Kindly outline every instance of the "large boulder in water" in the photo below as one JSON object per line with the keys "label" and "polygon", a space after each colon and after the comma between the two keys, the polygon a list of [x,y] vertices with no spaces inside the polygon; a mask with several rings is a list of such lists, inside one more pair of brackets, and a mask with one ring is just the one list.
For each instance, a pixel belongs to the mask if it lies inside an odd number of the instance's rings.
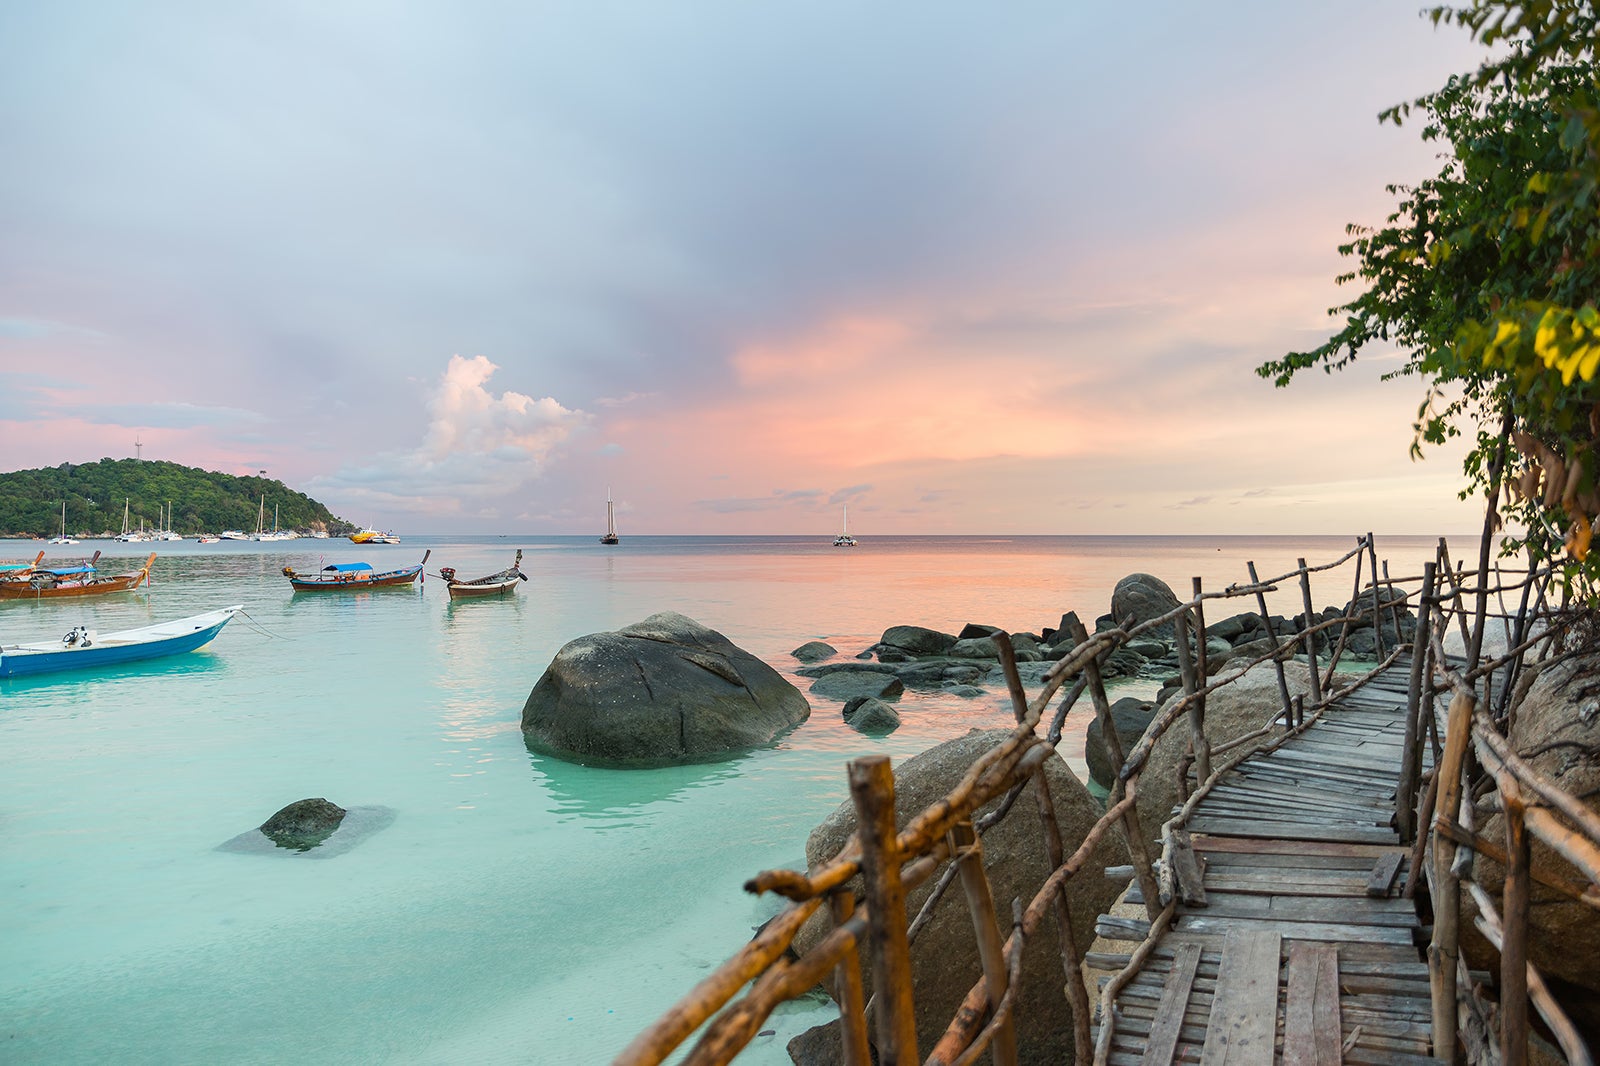
{"label": "large boulder in water", "polygon": [[[1110,711],[1113,724],[1125,755],[1139,741],[1154,715],[1155,704],[1134,697],[1124,697],[1111,704]],[[1108,792],[1115,784],[1120,767],[1113,764],[1104,741],[1098,714],[1088,725],[1085,737],[1085,760],[1092,781]]]}
{"label": "large boulder in water", "polygon": [[770,666],[735,645],[718,632],[675,612],[662,612],[617,631],[582,636],[562,648],[531,691],[522,712],[522,729],[529,749],[573,762],[614,767],[648,767],[720,760],[767,743],[807,718],[811,708],[803,695]]}
{"label": "large boulder in water", "polygon": [[[968,991],[982,977],[967,903],[957,885],[944,894],[912,947],[919,1049],[930,1051]],[[1073,1017],[1062,991],[1063,977],[1051,919],[1040,930],[1041,941],[1024,953],[1022,993],[1015,1010],[1021,1063],[1071,1062],[1073,1052]],[[1050,870],[1032,782],[1006,818],[983,835],[980,842],[1003,937],[1012,928],[1011,901],[1019,897],[1026,907]],[[1010,730],[972,731],[902,762],[895,768],[896,820],[901,830],[914,815],[952,791],[975,760],[1010,736]],[[1103,867],[1127,863],[1127,853],[1119,833],[1106,833],[1081,872],[1066,884],[1078,951],[1083,953],[1093,941],[1095,917],[1108,910],[1123,886],[1102,876]],[[1100,807],[1059,756],[1053,754],[1043,763],[1066,853],[1072,854],[1102,813]],[[810,834],[805,857],[813,869],[835,856],[857,829],[854,805],[847,800]],[[830,924],[819,916],[801,930],[794,947],[803,952],[815,946],[828,931]],[[930,894],[935,878],[907,894],[908,919],[916,915]]]}
{"label": "large boulder in water", "polygon": [[[1117,625],[1126,629],[1166,614],[1179,606],[1179,601],[1169,586],[1159,578],[1146,573],[1136,573],[1126,576],[1118,582],[1113,591],[1110,614]],[[1150,631],[1151,635],[1171,640],[1175,631],[1170,624]]]}

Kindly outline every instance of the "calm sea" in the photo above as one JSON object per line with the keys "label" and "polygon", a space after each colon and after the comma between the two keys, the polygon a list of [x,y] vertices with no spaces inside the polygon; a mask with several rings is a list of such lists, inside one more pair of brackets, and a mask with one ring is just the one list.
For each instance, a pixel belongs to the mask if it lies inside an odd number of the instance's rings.
{"label": "calm sea", "polygon": [[[1343,554],[1354,538],[1130,537],[864,538],[856,549],[834,549],[827,538],[629,538],[609,549],[591,538],[415,537],[398,546],[356,546],[343,541],[161,546],[149,588],[91,603],[0,602],[0,642],[53,639],[81,622],[105,632],[242,602],[247,610],[206,650],[146,666],[0,683],[0,1060],[9,1063],[602,1063],[744,941],[777,907],[742,893],[740,884],[760,868],[800,865],[807,831],[846,797],[845,761],[875,751],[898,760],[971,728],[1010,724],[1003,689],[975,699],[908,691],[899,732],[868,740],[843,725],[837,701],[812,698],[812,718],[771,748],[720,764],[648,771],[589,770],[528,753],[518,730],[522,702],[564,642],[673,609],[714,628],[793,678],[792,648],[823,638],[851,657],[896,623],[955,631],[968,621],[1037,632],[1073,609],[1092,627],[1120,576],[1151,571],[1186,596],[1195,575],[1213,589],[1244,579],[1247,559],[1266,577]],[[428,560],[474,577],[509,565],[518,547],[531,578],[512,599],[451,604],[442,583],[350,594],[292,593],[280,568],[363,559],[381,567]],[[390,824],[340,854],[246,854],[217,847],[305,796],[394,812]],[[830,1014],[813,1001],[777,1015],[746,1060],[783,1064],[786,1039]],[[1429,538],[1378,538],[1397,578],[1432,556]],[[149,549],[93,541],[106,573],[131,568]],[[1349,598],[1349,568],[1316,588],[1317,607]],[[1083,716],[1076,714],[1060,750],[1081,773]],[[0,541],[0,558],[31,558],[42,544]],[[1299,611],[1297,589],[1276,596],[1273,610]],[[1153,692],[1153,682],[1133,682],[1119,694]]]}

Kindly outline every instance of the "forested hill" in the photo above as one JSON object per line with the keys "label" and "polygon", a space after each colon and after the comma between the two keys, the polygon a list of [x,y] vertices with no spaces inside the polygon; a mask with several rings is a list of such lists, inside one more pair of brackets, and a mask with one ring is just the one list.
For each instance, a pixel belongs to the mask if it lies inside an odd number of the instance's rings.
{"label": "forested hill", "polygon": [[350,533],[356,527],[331,514],[323,504],[266,477],[238,477],[167,462],[109,458],[93,463],[0,473],[0,536],[52,536],[60,532],[62,504],[65,500],[67,531],[72,535],[114,535],[122,530],[125,500],[131,528],[160,528],[160,512],[171,504],[173,530],[184,535],[233,529],[254,532],[264,496],[267,528],[271,528],[275,506],[280,528],[300,530],[324,529],[335,535]]}

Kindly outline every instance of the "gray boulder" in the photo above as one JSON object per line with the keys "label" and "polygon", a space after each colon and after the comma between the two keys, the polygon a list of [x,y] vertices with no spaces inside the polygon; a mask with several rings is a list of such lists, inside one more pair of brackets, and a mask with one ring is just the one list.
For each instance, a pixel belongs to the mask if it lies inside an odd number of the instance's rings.
{"label": "gray boulder", "polygon": [[[970,917],[961,891],[947,891],[912,947],[919,1048],[931,1049],[970,987],[982,977]],[[981,843],[1001,930],[1010,929],[1012,898],[1030,901],[1049,871],[1031,783],[1008,817],[982,836]],[[1072,1014],[1062,995],[1061,958],[1053,948],[1024,952],[1022,994],[1016,1010],[1019,1058],[1022,1063],[1068,1062],[1072,1055]],[[910,818],[954,788],[973,761],[1009,736],[1009,730],[973,731],[898,764],[895,775],[897,825],[903,829]],[[1105,912],[1123,886],[1100,875],[1103,867],[1126,862],[1126,849],[1117,833],[1109,833],[1100,842],[1083,871],[1065,886],[1080,954],[1093,940],[1093,916]],[[1100,815],[1100,807],[1058,756],[1050,755],[1044,767],[1067,853],[1076,849]],[[854,806],[846,801],[813,831],[806,845],[806,860],[813,869],[836,854],[856,830]],[[795,945],[803,954],[828,932],[829,924],[821,914],[801,930]],[[907,912],[914,916],[932,891],[932,881],[908,893]]]}
{"label": "gray boulder", "polygon": [[806,719],[811,711],[805,697],[770,666],[736,646],[718,632],[675,612],[663,612],[617,631],[582,636],[563,647],[532,689],[523,709],[521,725],[529,749],[568,761],[613,767],[646,767],[721,760],[766,743]]}
{"label": "gray boulder", "polygon": [[274,814],[259,827],[259,831],[271,839],[276,846],[304,852],[319,845],[339,827],[348,811],[321,797],[300,800],[286,806]]}
{"label": "gray boulder", "polygon": [[[1111,705],[1112,721],[1125,754],[1137,743],[1154,715],[1155,704],[1133,697],[1123,697]],[[1105,745],[1098,715],[1087,726],[1085,741],[1085,756],[1091,780],[1109,791],[1115,782],[1118,769],[1112,762]]]}
{"label": "gray boulder", "polygon": [[856,697],[868,697],[880,699],[892,698],[904,693],[904,685],[895,674],[861,671],[848,671],[827,674],[817,679],[810,687],[810,691],[820,696],[848,701]]}
{"label": "gray boulder", "polygon": [[813,663],[838,655],[837,649],[822,641],[810,641],[791,651],[792,656],[803,663]]}
{"label": "gray boulder", "polygon": [[[1547,780],[1575,797],[1592,812],[1600,811],[1600,650],[1591,649],[1539,669],[1517,708],[1509,740],[1513,749]],[[1590,1033],[1600,1033],[1600,912],[1534,881],[1531,886],[1532,919],[1529,924],[1529,959],[1545,976],[1559,979],[1551,984],[1576,1024]],[[1529,832],[1532,866],[1581,885],[1587,879],[1572,863]],[[1464,898],[1463,946],[1474,966],[1486,964],[1492,950],[1467,932],[1472,929],[1470,898]],[[1497,901],[1502,890],[1504,868],[1480,853],[1475,860],[1475,874]],[[1505,840],[1504,816],[1495,812],[1480,830],[1492,841]]]}
{"label": "gray boulder", "polygon": [[845,721],[854,729],[866,735],[883,735],[894,731],[902,722],[895,708],[879,699],[870,697],[849,700],[842,713]]}
{"label": "gray boulder", "polygon": [[967,638],[956,641],[945,654],[953,658],[997,660],[999,654],[994,640],[987,636]]}
{"label": "gray boulder", "polygon": [[[1208,741],[1213,748],[1269,724],[1282,710],[1274,665],[1267,661],[1243,673],[1237,680],[1206,696],[1204,725]],[[1142,825],[1152,840],[1158,837],[1161,825],[1170,818],[1178,799],[1176,769],[1189,744],[1191,735],[1187,719],[1181,715],[1156,743],[1138,781],[1138,806]],[[1285,663],[1285,679],[1291,696],[1309,693],[1309,670],[1303,663]],[[1255,750],[1271,736],[1244,743],[1243,750]],[[1219,677],[1242,673],[1241,667],[1225,669]],[[1237,748],[1226,756],[1232,758]]]}
{"label": "gray boulder", "polygon": [[1243,635],[1259,628],[1260,624],[1259,616],[1252,613],[1245,613],[1236,615],[1214,622],[1208,621],[1206,629],[1208,637],[1213,637],[1235,643]]}
{"label": "gray boulder", "polygon": [[882,635],[880,643],[913,655],[938,655],[946,653],[958,638],[952,635],[923,627],[902,625],[889,628]]}
{"label": "gray boulder", "polygon": [[984,624],[967,623],[957,635],[958,640],[993,636],[1004,631],[999,627]]}
{"label": "gray boulder", "polygon": [[[1114,588],[1111,604],[1111,615],[1119,626],[1126,628],[1151,620],[1167,613],[1178,606],[1179,601],[1169,586],[1162,580],[1149,574],[1135,573],[1122,578]],[[1169,625],[1150,632],[1165,639],[1170,639],[1175,631]]]}
{"label": "gray boulder", "polygon": [[983,688],[968,684],[952,682],[947,682],[945,686],[945,692],[950,695],[958,696],[964,698],[977,698],[989,694]]}

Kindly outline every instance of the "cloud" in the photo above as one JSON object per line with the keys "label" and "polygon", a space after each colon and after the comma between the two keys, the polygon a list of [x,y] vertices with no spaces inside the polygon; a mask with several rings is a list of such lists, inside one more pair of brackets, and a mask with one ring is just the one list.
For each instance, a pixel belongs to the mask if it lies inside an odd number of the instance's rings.
{"label": "cloud", "polygon": [[273,419],[259,412],[236,407],[210,406],[180,402],[157,402],[140,404],[76,404],[71,409],[74,417],[93,424],[156,429],[189,429],[211,426],[237,426],[242,423],[268,423]]}
{"label": "cloud", "polygon": [[486,387],[498,366],[482,355],[469,359],[456,355],[450,359],[427,404],[429,421],[420,444],[410,451],[382,453],[366,463],[348,465],[328,477],[313,479],[312,489],[348,508],[347,500],[380,509],[441,514],[473,513],[491,507],[541,477],[561,447],[589,425],[593,417],[583,411],[569,409],[550,397],[536,398],[509,390],[496,395]]}
{"label": "cloud", "polygon": [[107,335],[95,330],[42,319],[16,318],[0,318],[0,340],[35,340],[66,337],[77,339],[103,340]]}

